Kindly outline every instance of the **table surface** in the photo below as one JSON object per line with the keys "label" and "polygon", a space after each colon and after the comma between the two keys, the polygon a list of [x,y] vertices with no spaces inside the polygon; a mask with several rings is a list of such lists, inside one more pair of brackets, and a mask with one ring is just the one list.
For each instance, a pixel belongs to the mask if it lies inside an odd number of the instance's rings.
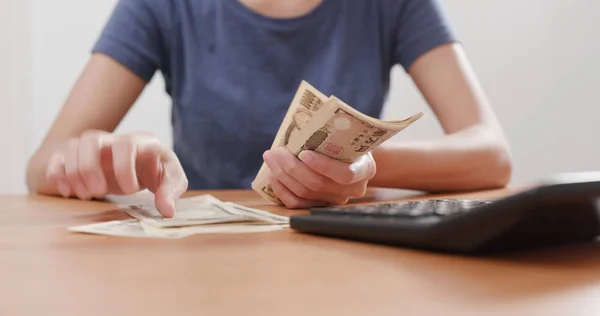
{"label": "table surface", "polygon": [[[81,201],[39,196],[1,196],[0,225],[0,315],[336,315],[510,315],[600,315],[600,246],[593,243],[491,257],[462,257],[306,235],[291,230],[254,234],[197,235],[177,240],[123,238],[68,232],[68,226],[128,218],[115,204],[152,197],[143,195],[114,198],[109,201]],[[385,189],[370,189],[366,197],[352,203],[444,197],[477,198],[496,198],[511,193],[509,189],[454,195],[423,195],[416,192]],[[286,215],[304,213],[271,206],[252,191],[189,192],[189,195],[209,193],[221,199]]]}

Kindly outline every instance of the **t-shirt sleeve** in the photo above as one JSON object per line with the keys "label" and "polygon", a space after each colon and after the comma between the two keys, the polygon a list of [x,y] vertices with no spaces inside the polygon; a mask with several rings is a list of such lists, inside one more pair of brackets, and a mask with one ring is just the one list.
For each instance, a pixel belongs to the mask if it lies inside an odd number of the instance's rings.
{"label": "t-shirt sleeve", "polygon": [[163,66],[161,61],[164,60],[165,47],[159,23],[159,19],[156,15],[155,3],[147,0],[119,0],[113,10],[98,39],[92,49],[93,53],[102,53],[112,58],[129,69],[148,83],[157,71]]}
{"label": "t-shirt sleeve", "polygon": [[457,41],[456,37],[443,11],[440,0],[404,0],[397,10],[397,17],[395,23],[393,53],[394,64],[399,64],[407,71],[416,59],[431,50],[441,45]]}

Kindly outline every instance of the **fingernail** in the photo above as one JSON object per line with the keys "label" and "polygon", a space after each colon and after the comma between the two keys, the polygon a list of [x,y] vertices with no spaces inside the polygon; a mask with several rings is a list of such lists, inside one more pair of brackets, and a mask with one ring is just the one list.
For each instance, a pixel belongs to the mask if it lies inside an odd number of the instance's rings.
{"label": "fingernail", "polygon": [[314,153],[310,152],[312,151],[304,150],[298,156],[300,160],[306,163],[310,163],[314,161],[315,158]]}
{"label": "fingernail", "polygon": [[353,177],[351,182],[353,183],[361,179],[365,176],[366,173],[365,168],[364,168],[358,164],[355,163],[350,165],[350,170],[352,171]]}
{"label": "fingernail", "polygon": [[263,154],[263,158],[265,162],[267,165],[271,164],[272,160],[272,156],[271,151],[267,151]]}
{"label": "fingernail", "polygon": [[171,198],[169,199],[168,200],[168,204],[170,207],[172,212],[166,217],[173,217],[175,214],[175,203],[173,199]]}

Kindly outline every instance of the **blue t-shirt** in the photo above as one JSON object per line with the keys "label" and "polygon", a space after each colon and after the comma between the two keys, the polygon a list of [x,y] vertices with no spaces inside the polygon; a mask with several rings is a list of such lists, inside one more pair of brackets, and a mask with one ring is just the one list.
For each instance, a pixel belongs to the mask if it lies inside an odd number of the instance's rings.
{"label": "blue t-shirt", "polygon": [[379,118],[388,90],[391,67],[399,64],[406,69],[421,55],[435,47],[456,40],[437,0],[325,0],[317,7],[303,16],[287,19],[269,18],[254,12],[237,0],[120,0],[116,6],[92,51],[108,55],[148,82],[160,70],[165,80],[166,91],[172,99],[173,148],[180,160],[189,181],[189,189],[218,189],[249,188],[262,162],[262,153],[270,147],[299,84],[303,79],[327,95],[334,95],[365,114]]}

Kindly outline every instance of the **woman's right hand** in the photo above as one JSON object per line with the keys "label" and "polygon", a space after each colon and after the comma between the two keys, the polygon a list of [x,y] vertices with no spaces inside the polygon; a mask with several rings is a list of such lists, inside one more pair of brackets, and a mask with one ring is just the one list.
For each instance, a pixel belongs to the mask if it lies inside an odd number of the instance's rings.
{"label": "woman's right hand", "polygon": [[51,156],[46,171],[47,183],[55,187],[60,194],[65,197],[75,196],[81,199],[101,198],[109,194],[132,194],[142,190],[147,189],[155,194],[155,204],[160,213],[166,217],[172,217],[174,213],[174,202],[188,189],[188,182],[182,167],[177,157],[173,151],[162,144],[159,139],[147,133],[141,132],[120,135],[101,131],[86,131],[80,137],[69,139],[64,146],[60,146]]}
{"label": "woman's right hand", "polygon": [[94,53],[69,94],[67,99],[43,141],[29,160],[26,177],[28,189],[32,193],[70,197],[76,196],[81,199],[102,198],[108,194],[131,194],[147,188],[155,194],[155,204],[159,212],[166,217],[172,217],[174,213],[174,203],[187,189],[187,179],[175,153],[164,145],[155,137],[147,133],[112,134],[137,99],[147,84],[143,79],[113,58],[100,53]]}

